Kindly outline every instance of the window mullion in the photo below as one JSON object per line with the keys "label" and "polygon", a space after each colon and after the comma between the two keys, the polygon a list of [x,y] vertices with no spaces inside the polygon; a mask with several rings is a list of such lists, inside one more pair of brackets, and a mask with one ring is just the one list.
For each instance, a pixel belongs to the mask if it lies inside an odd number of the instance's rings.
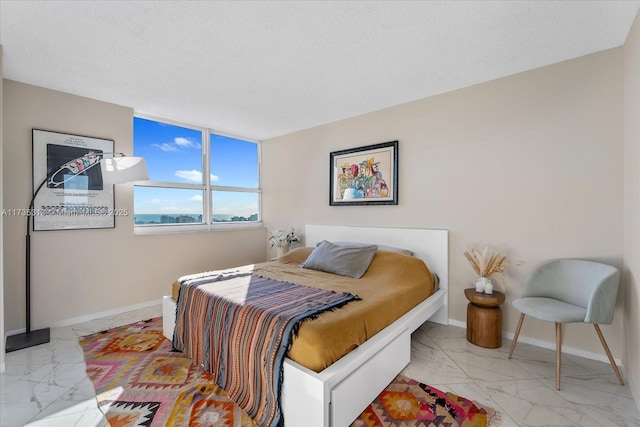
{"label": "window mullion", "polygon": [[204,222],[210,227],[212,224],[212,209],[211,190],[210,151],[210,131],[207,129],[202,129],[202,164],[204,189],[203,200],[203,212],[206,219]]}
{"label": "window mullion", "polygon": [[201,184],[178,183],[174,182],[152,181],[145,181],[143,182],[136,182],[135,185],[137,187],[153,187],[170,188],[185,189],[204,190],[205,186]]}
{"label": "window mullion", "polygon": [[241,192],[260,193],[261,189],[259,188],[241,187],[225,186],[213,185],[214,184],[210,185],[210,190],[217,191],[226,191]]}

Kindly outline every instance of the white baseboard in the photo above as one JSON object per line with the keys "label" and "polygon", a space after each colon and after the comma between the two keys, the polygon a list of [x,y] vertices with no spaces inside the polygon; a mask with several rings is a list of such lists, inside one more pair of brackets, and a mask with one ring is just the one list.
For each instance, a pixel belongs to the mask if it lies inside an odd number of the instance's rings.
{"label": "white baseboard", "polygon": [[[593,360],[604,362],[610,364],[606,354],[602,354],[588,351],[570,346],[562,345],[562,352],[565,353]],[[521,334],[517,341],[548,349],[555,351],[556,348],[555,341],[552,342],[528,337]],[[466,329],[466,322],[461,321],[454,319],[449,319],[449,324],[458,327]],[[505,338],[512,340],[515,334],[510,332],[503,331],[502,336]],[[613,358],[618,366],[623,366],[619,358]]]}
{"label": "white baseboard", "polygon": [[[154,300],[146,302],[118,308],[110,310],[99,312],[55,322],[49,327],[63,327],[73,325],[75,324],[119,314],[135,310],[162,304],[162,300]],[[26,332],[26,328],[6,332],[6,336],[16,335],[17,334]]]}
{"label": "white baseboard", "polygon": [[160,298],[159,300],[155,300],[119,308],[91,314],[56,322],[51,325],[53,327],[63,327],[75,324],[106,317],[140,309],[162,304],[162,300]]}
{"label": "white baseboard", "polygon": [[466,322],[463,322],[458,320],[452,319],[448,319],[449,325],[450,325],[466,329]]}

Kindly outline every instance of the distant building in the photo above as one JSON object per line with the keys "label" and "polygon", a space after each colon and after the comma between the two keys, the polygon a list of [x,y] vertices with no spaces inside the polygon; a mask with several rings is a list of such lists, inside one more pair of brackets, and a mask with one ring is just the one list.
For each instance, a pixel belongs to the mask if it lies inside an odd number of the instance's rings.
{"label": "distant building", "polygon": [[252,214],[252,215],[248,217],[240,216],[235,216],[231,217],[230,221],[234,222],[241,222],[258,221],[258,214]]}
{"label": "distant building", "polygon": [[173,222],[178,223],[192,223],[197,222],[195,218],[193,216],[185,215],[180,215],[180,216],[173,218],[176,220]]}
{"label": "distant building", "polygon": [[167,215],[162,215],[160,218],[160,222],[161,224],[174,223],[176,222],[175,217],[174,217]]}

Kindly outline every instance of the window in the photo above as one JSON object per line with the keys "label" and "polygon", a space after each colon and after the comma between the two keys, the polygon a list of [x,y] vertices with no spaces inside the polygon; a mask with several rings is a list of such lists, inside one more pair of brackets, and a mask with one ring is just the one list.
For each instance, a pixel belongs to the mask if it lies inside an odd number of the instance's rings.
{"label": "window", "polygon": [[216,133],[208,129],[199,128],[134,116],[134,155],[145,157],[150,181],[134,186],[134,220],[137,232],[153,232],[160,229],[175,231],[254,226],[260,223],[259,147],[259,143]]}

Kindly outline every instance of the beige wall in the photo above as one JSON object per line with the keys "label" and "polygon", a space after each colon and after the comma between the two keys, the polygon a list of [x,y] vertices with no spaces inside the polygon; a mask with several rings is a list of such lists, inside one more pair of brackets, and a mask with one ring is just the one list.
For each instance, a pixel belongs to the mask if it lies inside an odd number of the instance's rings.
{"label": "beige wall", "polygon": [[[518,315],[510,302],[520,295],[522,283],[533,267],[550,258],[567,257],[594,259],[622,266],[623,213],[622,52],[619,48],[383,110],[265,141],[262,148],[263,217],[269,227],[289,224],[301,227],[306,223],[433,228],[444,228],[450,230],[450,318],[465,322],[467,302],[462,290],[470,286],[476,277],[462,254],[464,250],[487,245],[505,252],[509,258],[507,301],[503,306],[505,331],[514,331]],[[331,151],[398,139],[399,143],[399,206],[331,207],[328,203],[329,155]],[[593,328],[584,325],[567,325],[565,329],[565,346],[604,354]],[[602,327],[615,357],[622,356],[622,302],[620,298],[613,326]],[[521,334],[554,343],[554,325],[528,318]]]}
{"label": "beige wall", "polygon": [[[32,234],[32,328],[38,328],[75,318],[157,300],[170,292],[170,285],[178,276],[188,273],[262,261],[266,258],[266,230],[262,229],[181,234],[136,236],[133,232],[133,216],[116,218],[116,229],[36,232]],[[30,198],[31,184],[31,129],[36,128],[112,139],[116,140],[116,151],[132,153],[132,109],[6,80],[3,94],[4,108],[4,154],[2,162],[4,209],[26,208]],[[24,238],[26,227],[25,217],[4,217],[4,291],[5,325],[7,332],[24,327]],[[132,185],[116,185],[116,208],[132,209]]]}
{"label": "beige wall", "polygon": [[638,118],[640,114],[640,18],[637,16],[624,47],[624,189],[625,193],[624,216],[624,266],[622,294],[624,303],[624,334],[626,339],[623,357],[623,362],[626,368],[629,385],[636,400],[640,405],[640,290],[639,286],[640,274],[640,198],[640,122]]}

